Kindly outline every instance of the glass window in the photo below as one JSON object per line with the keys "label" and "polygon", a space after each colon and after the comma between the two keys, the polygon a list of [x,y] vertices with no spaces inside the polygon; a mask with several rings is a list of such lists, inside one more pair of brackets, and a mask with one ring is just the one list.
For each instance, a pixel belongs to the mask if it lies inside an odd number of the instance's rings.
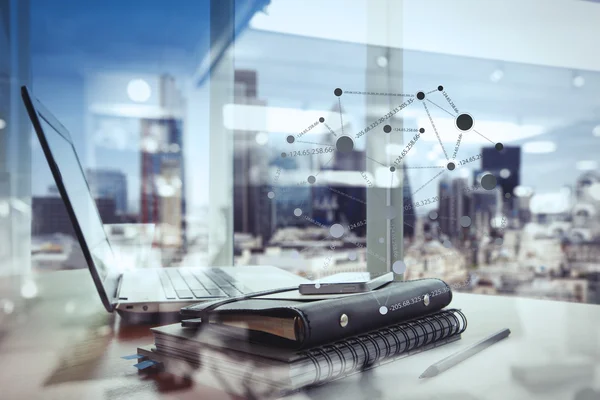
{"label": "glass window", "polygon": [[[356,2],[344,16],[343,28],[327,29],[338,16],[335,0],[319,7],[318,14],[304,2],[272,1],[265,14],[254,15],[249,28],[235,43],[235,101],[224,109],[225,125],[234,130],[234,223],[236,264],[271,264],[314,278],[341,272],[393,270],[407,279],[439,277],[463,291],[508,294],[599,303],[600,288],[596,271],[600,247],[597,216],[600,203],[596,150],[600,127],[595,111],[595,92],[600,78],[597,62],[583,54],[557,55],[524,31],[506,33],[501,23],[483,23],[492,11],[479,7],[439,5],[443,11],[476,24],[468,32],[458,27],[423,29],[414,22],[427,17],[425,6],[400,2]],[[562,33],[574,41],[587,39],[584,27]],[[597,5],[581,4],[564,12],[597,12]],[[506,45],[507,35],[528,37],[521,47]],[[487,35],[485,42],[472,39],[473,28]],[[452,44],[441,40],[444,35],[455,39]],[[508,12],[494,8],[499,16]]]}
{"label": "glass window", "polygon": [[[209,5],[207,1],[170,3],[161,1],[144,2],[144,8],[135,3],[115,1],[85,3],[63,0],[51,2],[32,0],[31,5],[31,90],[69,131],[103,223],[130,228],[106,230],[116,250],[142,252],[146,261],[141,267],[174,264],[193,254],[196,264],[206,265],[209,154],[208,85],[198,85],[194,77],[209,48]],[[33,268],[40,271],[72,268],[70,253],[79,251],[71,225],[36,137],[32,140],[32,216]],[[79,171],[74,171],[72,176],[62,178],[83,179]],[[151,232],[140,227],[153,226]],[[64,253],[61,261],[54,255]]]}

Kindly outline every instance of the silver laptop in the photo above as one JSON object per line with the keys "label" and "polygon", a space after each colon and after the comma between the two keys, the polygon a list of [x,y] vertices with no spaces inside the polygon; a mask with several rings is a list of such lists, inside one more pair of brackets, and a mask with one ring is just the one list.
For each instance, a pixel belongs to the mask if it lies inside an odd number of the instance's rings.
{"label": "silver laptop", "polygon": [[309,281],[292,273],[270,266],[171,268],[144,268],[122,272],[118,267],[99,214],[68,131],[30,92],[27,87],[22,87],[22,97],[61,196],[64,202],[89,269],[105,308],[110,312],[117,310],[121,315],[138,319],[147,315],[178,312],[181,307],[202,301],[241,295],[245,293],[298,285]]}

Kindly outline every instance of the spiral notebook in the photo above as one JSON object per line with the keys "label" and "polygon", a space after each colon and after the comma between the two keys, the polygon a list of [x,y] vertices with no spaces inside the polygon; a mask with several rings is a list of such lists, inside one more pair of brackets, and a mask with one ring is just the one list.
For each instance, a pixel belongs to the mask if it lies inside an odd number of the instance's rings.
{"label": "spiral notebook", "polygon": [[467,326],[467,319],[459,309],[447,309],[377,330],[354,336],[328,344],[300,351],[296,351],[249,343],[231,334],[232,330],[210,326],[200,332],[174,324],[152,329],[155,336],[155,346],[138,348],[138,354],[160,363],[173,373],[198,379],[205,383],[212,381],[227,392],[248,395],[249,390],[256,396],[280,395],[308,386],[317,385],[334,380],[419,352],[443,345],[459,339]]}

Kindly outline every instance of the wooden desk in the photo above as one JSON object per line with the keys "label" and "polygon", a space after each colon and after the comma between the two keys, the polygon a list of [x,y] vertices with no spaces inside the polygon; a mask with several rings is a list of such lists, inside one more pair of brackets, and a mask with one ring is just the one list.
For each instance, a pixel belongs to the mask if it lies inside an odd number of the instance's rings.
{"label": "wooden desk", "polygon": [[[20,277],[0,279],[0,399],[62,399],[189,399],[232,399],[229,395],[218,390],[191,383],[165,373],[158,374],[149,379],[137,373],[132,361],[119,358],[126,355],[135,354],[138,346],[150,344],[154,341],[149,329],[152,325],[135,326],[126,324],[118,315],[106,313],[99,299],[87,270],[53,272],[36,276],[33,281],[38,292],[35,298],[24,300],[20,294],[22,283]],[[15,306],[8,316],[4,310],[7,297]]]}
{"label": "wooden desk", "polygon": [[[462,309],[468,319],[468,328],[460,341],[385,365],[364,373],[289,397],[293,399],[415,399],[466,400],[547,399],[552,400],[575,399],[575,394],[584,388],[594,388],[600,400],[600,306],[480,295],[455,294],[452,306]],[[119,357],[135,353],[138,346],[152,343],[149,325],[135,326],[125,324],[118,316],[106,313],[97,296],[87,270],[53,272],[35,278],[38,294],[31,300],[22,300],[20,279],[0,279],[0,399],[229,399],[233,397],[218,390],[163,373],[148,378],[136,372],[132,362]],[[584,360],[592,367],[594,378],[570,379],[565,383],[547,376],[546,388],[534,390],[520,382],[511,372],[511,367],[529,364],[548,365],[567,360]],[[419,381],[418,376],[430,365],[462,347],[477,341],[491,333],[507,327],[513,331],[510,337],[434,378]],[[15,303],[12,313],[5,315],[2,305],[7,297]]]}

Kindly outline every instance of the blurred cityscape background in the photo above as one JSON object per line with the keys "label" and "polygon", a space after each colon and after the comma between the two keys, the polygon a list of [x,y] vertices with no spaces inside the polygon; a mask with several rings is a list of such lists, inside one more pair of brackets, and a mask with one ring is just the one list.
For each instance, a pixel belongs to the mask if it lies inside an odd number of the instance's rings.
{"label": "blurred cityscape background", "polygon": [[[144,9],[116,1],[98,3],[31,0],[25,29],[30,35],[31,85],[35,93],[70,130],[111,242],[120,254],[123,268],[215,264],[210,242],[232,247],[235,265],[271,264],[315,279],[340,272],[367,271],[367,260],[379,259],[391,269],[393,262],[402,259],[404,279],[436,277],[469,292],[533,297],[600,304],[600,167],[597,154],[600,142],[600,72],[387,47],[321,37],[282,30],[298,4],[285,14],[283,1],[254,2],[247,12],[247,27],[239,32],[232,50],[234,94],[221,108],[222,124],[230,135],[231,165],[223,169],[211,159],[210,89],[199,67],[209,45],[209,2],[147,2]],[[31,205],[14,200],[0,202],[0,217],[31,207],[31,260],[34,273],[86,267],[70,222],[36,138],[31,135]],[[365,137],[356,139],[352,151],[338,151],[335,140],[343,134],[353,136],[405,101],[403,97],[350,94],[334,95],[335,87],[346,91],[414,94],[422,89],[430,100],[450,111],[453,105],[473,116],[476,132],[464,132],[453,170],[448,170],[443,148],[453,153],[458,134],[453,117],[438,107],[429,107],[440,141],[422,105],[417,101],[388,119],[392,132],[384,132],[382,123],[366,136],[383,138],[371,148]],[[380,244],[393,239],[394,254],[367,254],[367,191],[384,200],[389,192],[401,193],[402,205],[380,223],[392,226],[392,234],[378,239]],[[211,207],[211,174],[230,174],[232,219]],[[403,167],[390,172],[390,166],[421,127],[426,131],[405,156]],[[482,187],[481,178],[488,173],[497,178],[493,188]],[[315,154],[292,156],[290,152],[318,149],[329,149]],[[11,104],[4,102],[0,122],[8,119]],[[342,225],[343,235],[332,235],[331,225]],[[209,221],[222,220],[220,231]],[[325,121],[303,132],[321,117]],[[442,85],[450,100],[436,88]],[[307,182],[307,176],[317,176],[314,183]]]}

